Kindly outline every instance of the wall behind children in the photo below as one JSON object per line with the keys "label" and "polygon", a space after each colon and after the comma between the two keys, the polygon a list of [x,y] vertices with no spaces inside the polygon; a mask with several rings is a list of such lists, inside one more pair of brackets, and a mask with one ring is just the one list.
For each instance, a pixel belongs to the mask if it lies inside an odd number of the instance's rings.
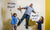
{"label": "wall behind children", "polygon": [[[33,6],[36,12],[39,12],[39,16],[41,16],[45,17],[45,0],[28,0],[30,1],[26,0],[3,0],[3,6],[2,11],[3,9],[2,14],[3,12],[2,16],[3,15],[2,17],[4,18],[3,21],[5,22],[9,20],[7,19],[11,19],[11,14],[10,9],[12,10],[12,13],[16,12],[18,17],[21,19],[21,18],[25,12],[24,8],[22,11],[22,13],[16,9],[20,6],[22,7],[29,6],[32,2],[33,4]],[[16,3],[15,8],[11,8],[7,8],[8,4],[7,3],[9,2],[15,2]],[[42,29],[44,30],[45,28],[45,22],[42,26]]]}

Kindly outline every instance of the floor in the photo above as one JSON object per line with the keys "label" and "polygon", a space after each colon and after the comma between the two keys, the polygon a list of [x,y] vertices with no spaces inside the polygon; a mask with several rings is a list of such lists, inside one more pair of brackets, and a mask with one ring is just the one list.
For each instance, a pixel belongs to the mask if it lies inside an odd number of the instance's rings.
{"label": "floor", "polygon": [[29,29],[26,29],[24,25],[25,25],[25,20],[20,24],[21,25],[17,27],[17,30],[32,30],[32,27],[29,27]]}

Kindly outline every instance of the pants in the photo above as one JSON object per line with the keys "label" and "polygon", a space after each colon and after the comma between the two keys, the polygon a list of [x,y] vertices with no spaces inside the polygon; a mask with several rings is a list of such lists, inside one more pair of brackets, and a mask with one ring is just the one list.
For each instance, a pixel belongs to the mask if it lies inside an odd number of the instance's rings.
{"label": "pants", "polygon": [[12,23],[12,30],[16,30],[17,26],[18,25],[13,25]]}
{"label": "pants", "polygon": [[26,29],[28,29],[29,20],[30,16],[26,14],[24,14],[24,15],[18,23],[19,26],[24,19],[25,17],[26,19]]}

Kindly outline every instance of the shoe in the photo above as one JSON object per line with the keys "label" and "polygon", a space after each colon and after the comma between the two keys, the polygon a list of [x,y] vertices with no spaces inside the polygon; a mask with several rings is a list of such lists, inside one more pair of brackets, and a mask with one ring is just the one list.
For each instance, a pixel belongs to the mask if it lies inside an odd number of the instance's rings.
{"label": "shoe", "polygon": [[29,30],[27,27],[26,30]]}
{"label": "shoe", "polygon": [[27,27],[26,29],[28,29]]}

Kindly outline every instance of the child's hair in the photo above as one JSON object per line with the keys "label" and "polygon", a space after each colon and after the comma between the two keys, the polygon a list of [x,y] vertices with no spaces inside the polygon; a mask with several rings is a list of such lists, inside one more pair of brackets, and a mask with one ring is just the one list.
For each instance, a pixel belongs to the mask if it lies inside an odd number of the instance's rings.
{"label": "child's hair", "polygon": [[41,16],[42,20],[42,25],[44,21],[44,18],[45,17]]}
{"label": "child's hair", "polygon": [[14,13],[13,16],[18,14]]}

